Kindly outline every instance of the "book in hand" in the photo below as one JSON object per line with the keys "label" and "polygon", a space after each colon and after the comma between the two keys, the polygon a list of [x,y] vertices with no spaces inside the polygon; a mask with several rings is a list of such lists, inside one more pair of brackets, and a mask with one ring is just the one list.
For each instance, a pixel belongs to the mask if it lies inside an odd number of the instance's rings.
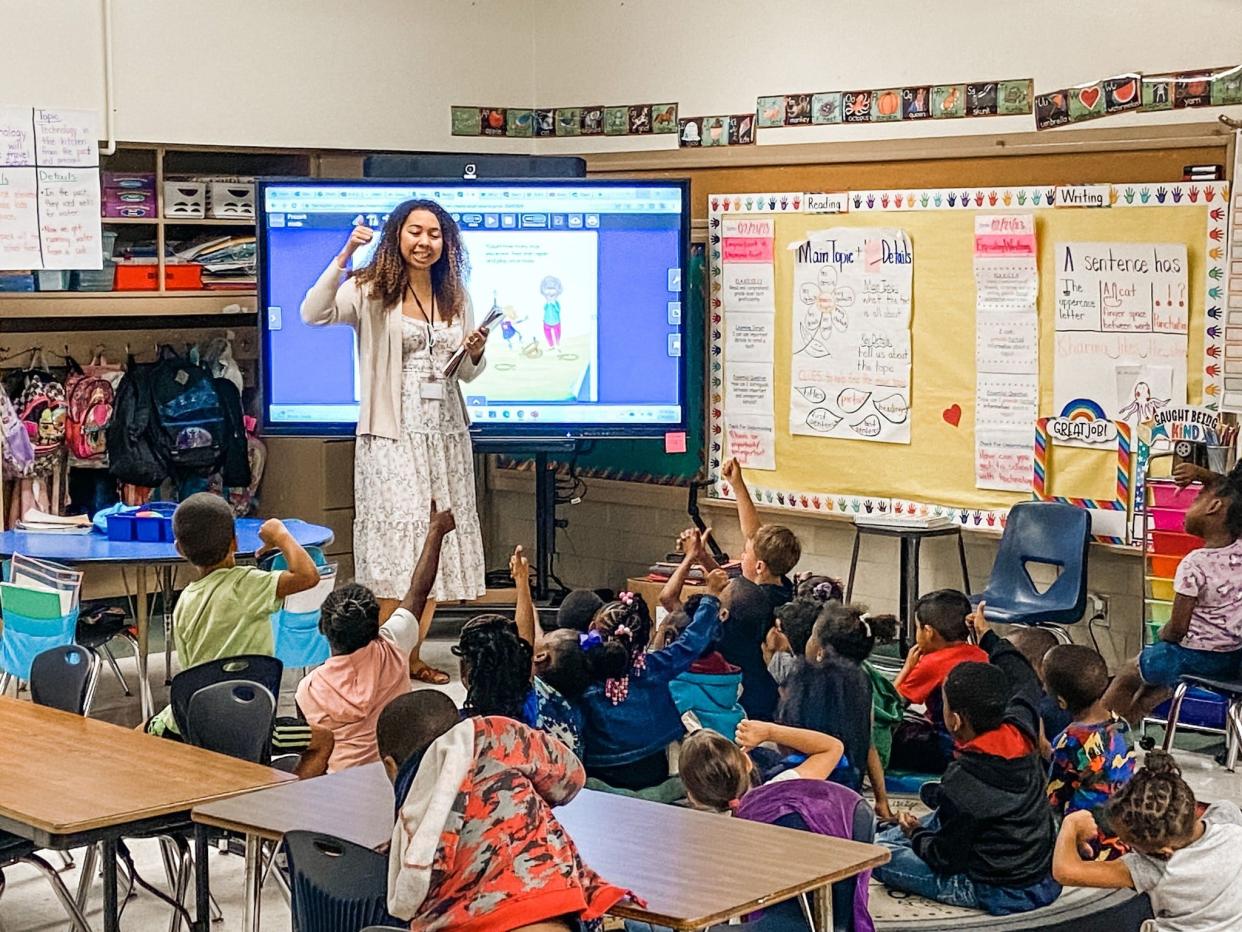
{"label": "book in hand", "polygon": [[[444,377],[449,378],[456,374],[468,354],[464,343],[457,349],[450,358],[444,370]],[[489,330],[504,316],[501,307],[494,305],[478,327]]]}

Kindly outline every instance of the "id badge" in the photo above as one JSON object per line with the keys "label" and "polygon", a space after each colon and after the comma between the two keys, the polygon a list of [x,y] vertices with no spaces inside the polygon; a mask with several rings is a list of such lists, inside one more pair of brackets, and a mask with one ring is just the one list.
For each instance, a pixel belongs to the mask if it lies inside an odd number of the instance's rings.
{"label": "id badge", "polygon": [[420,383],[420,398],[427,401],[442,401],[445,397],[445,386],[444,382],[436,380],[426,381]]}

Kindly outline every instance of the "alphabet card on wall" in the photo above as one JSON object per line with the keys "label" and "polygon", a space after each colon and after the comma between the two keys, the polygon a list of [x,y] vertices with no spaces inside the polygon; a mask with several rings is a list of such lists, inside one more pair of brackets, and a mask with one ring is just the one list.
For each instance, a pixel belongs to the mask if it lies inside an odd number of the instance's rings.
{"label": "alphabet card on wall", "polygon": [[909,418],[911,351],[910,337],[913,252],[909,238],[901,229],[851,228],[840,227],[815,232],[788,247],[795,255],[793,282],[793,332],[790,405],[791,434],[908,444],[910,440]]}
{"label": "alphabet card on wall", "polygon": [[1054,407],[1064,418],[1079,410],[1099,411],[1107,419],[1147,421],[1159,404],[1186,404],[1189,306],[1186,245],[1182,243],[1136,243],[1080,242],[1056,244]]}

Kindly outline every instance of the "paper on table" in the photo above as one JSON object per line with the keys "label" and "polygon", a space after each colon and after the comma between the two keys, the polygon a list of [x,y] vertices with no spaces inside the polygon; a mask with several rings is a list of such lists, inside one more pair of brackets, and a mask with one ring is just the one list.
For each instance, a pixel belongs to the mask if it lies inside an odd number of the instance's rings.
{"label": "paper on table", "polygon": [[32,109],[28,107],[0,106],[0,166],[35,166],[34,126]]}
{"label": "paper on table", "polygon": [[1033,432],[1028,430],[983,430],[976,428],[975,468],[976,488],[1025,491],[1032,487],[1033,463]]}
{"label": "paper on table", "polygon": [[741,466],[750,469],[775,470],[776,466],[774,425],[771,417],[748,418],[730,416],[726,422],[726,435],[727,455],[736,458]]}
{"label": "paper on table", "polygon": [[1011,311],[997,312],[977,315],[976,369],[985,372],[1038,373],[1038,320],[1035,314]]}
{"label": "paper on table", "polygon": [[102,267],[102,245],[98,173],[97,169],[51,168],[38,168],[38,204],[43,265],[47,269],[98,269]]}
{"label": "paper on table", "polygon": [[721,267],[723,309],[771,313],[775,310],[773,265],[769,263],[723,263]]}
{"label": "paper on table", "polygon": [[1038,376],[1033,374],[1013,374],[978,372],[976,387],[976,434],[991,428],[1012,429],[1032,432],[1037,415],[1038,393]]}
{"label": "paper on table", "polygon": [[772,366],[767,363],[743,363],[732,363],[726,371],[725,412],[727,416],[772,417]]}
{"label": "paper on table", "polygon": [[774,328],[774,317],[770,314],[733,311],[725,313],[725,358],[731,365],[738,362],[773,362]]}
{"label": "paper on table", "polygon": [[[0,270],[23,270],[43,267],[43,260],[39,232],[38,209],[38,186],[35,168],[0,168]],[[0,134],[0,146],[4,137]]]}
{"label": "paper on table", "polygon": [[99,165],[98,146],[98,112],[93,110],[68,110],[34,109],[36,163],[43,167],[95,167]]}

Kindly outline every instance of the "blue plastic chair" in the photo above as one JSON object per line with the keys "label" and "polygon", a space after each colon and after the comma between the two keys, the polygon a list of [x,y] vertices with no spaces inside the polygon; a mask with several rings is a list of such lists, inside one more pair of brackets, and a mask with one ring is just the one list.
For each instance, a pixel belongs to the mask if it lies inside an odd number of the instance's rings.
{"label": "blue plastic chair", "polygon": [[[1086,510],[1071,505],[1051,502],[1022,502],[1011,508],[985,592],[971,596],[971,603],[986,602],[987,619],[1003,624],[1057,626],[1078,623],[1086,611],[1088,557],[1090,540],[1090,516]],[[1046,591],[1040,592],[1031,577],[1028,563],[1056,567],[1059,575]]]}
{"label": "blue plastic chair", "polygon": [[[308,668],[324,663],[330,656],[330,646],[319,628],[321,613],[318,607],[310,611],[293,611],[283,607],[270,616],[274,640],[274,654],[288,668]],[[260,560],[259,567],[272,572],[288,569],[283,554],[277,553]],[[327,559],[320,547],[306,547],[307,551],[318,567],[328,567]]]}
{"label": "blue plastic chair", "polygon": [[387,859],[385,855],[332,836],[306,831],[290,831],[283,837],[290,877],[292,924],[295,932],[359,932],[376,924],[397,923],[387,912]]}

